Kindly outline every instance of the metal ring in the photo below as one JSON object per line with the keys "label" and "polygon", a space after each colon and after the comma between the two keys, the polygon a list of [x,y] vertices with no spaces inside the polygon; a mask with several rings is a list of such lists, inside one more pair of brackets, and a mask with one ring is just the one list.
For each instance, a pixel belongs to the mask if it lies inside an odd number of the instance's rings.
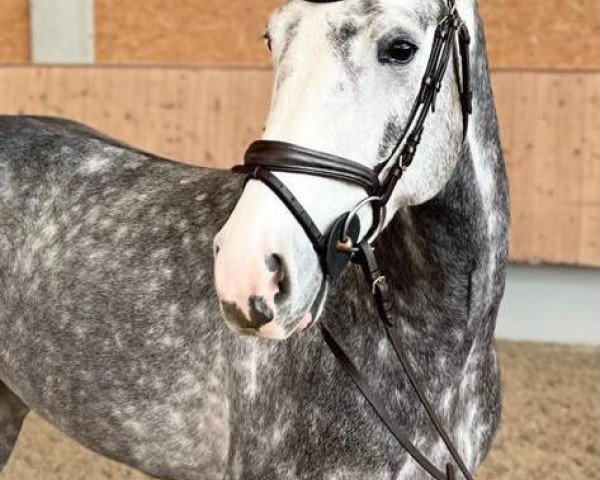
{"label": "metal ring", "polygon": [[352,220],[364,206],[373,203],[380,202],[381,204],[381,209],[378,226],[374,231],[372,235],[368,238],[367,242],[370,243],[378,236],[382,229],[387,213],[386,205],[382,203],[382,197],[378,196],[370,196],[359,202],[348,214],[345,220],[341,236],[342,241],[348,238],[348,232]]}
{"label": "metal ring", "polygon": [[372,235],[367,240],[369,244],[371,244],[381,232],[383,229],[384,225],[387,215],[387,208],[385,204],[381,205],[380,213],[379,222],[376,229],[374,230]]}

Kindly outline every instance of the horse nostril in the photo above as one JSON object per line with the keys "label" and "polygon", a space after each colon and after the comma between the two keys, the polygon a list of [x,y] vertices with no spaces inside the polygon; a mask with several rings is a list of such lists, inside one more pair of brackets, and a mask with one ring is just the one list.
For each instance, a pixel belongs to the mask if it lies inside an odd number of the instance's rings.
{"label": "horse nostril", "polygon": [[290,291],[290,283],[283,258],[277,254],[270,254],[265,257],[265,263],[268,271],[273,273],[278,287],[278,291],[275,295],[274,299],[276,304],[279,305],[285,301],[289,297]]}
{"label": "horse nostril", "polygon": [[269,307],[263,296],[253,296],[249,298],[250,315],[251,323],[252,327],[257,329],[266,324],[270,322],[274,319],[274,314],[270,307]]}
{"label": "horse nostril", "polygon": [[220,238],[218,234],[214,239],[213,242],[213,255],[216,257],[220,251]]}
{"label": "horse nostril", "polygon": [[274,319],[274,315],[273,311],[262,296],[253,296],[249,298],[249,319],[235,302],[221,302],[223,312],[228,321],[235,324],[245,330],[258,330],[263,326],[269,323]]}
{"label": "horse nostril", "polygon": [[278,275],[283,275],[283,261],[280,255],[276,254],[270,254],[265,256],[265,263],[269,271]]}

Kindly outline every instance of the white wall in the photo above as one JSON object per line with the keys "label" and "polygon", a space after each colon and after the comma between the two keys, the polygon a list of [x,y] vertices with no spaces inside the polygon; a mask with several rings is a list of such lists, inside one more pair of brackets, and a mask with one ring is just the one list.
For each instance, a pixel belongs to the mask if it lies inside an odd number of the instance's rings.
{"label": "white wall", "polygon": [[600,345],[600,270],[567,267],[511,265],[508,270],[505,296],[498,318],[497,337],[504,339]]}
{"label": "white wall", "polygon": [[56,63],[61,64],[78,63],[93,63],[95,58],[94,23],[94,0],[30,0],[31,10],[32,59],[36,63]]}

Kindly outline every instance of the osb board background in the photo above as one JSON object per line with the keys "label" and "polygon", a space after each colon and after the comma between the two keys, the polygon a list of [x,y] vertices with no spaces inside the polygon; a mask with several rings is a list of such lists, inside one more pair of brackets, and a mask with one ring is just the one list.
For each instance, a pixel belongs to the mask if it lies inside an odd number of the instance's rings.
{"label": "osb board background", "polygon": [[[499,342],[499,347],[502,370],[503,416],[499,431],[489,455],[476,475],[479,480],[597,480],[600,469],[600,446],[599,440],[600,416],[600,358],[598,350],[581,347],[522,343]],[[66,437],[34,414],[30,414],[11,458],[0,476],[1,480],[151,480],[146,475],[92,453]]]}
{"label": "osb board background", "polygon": [[585,74],[561,73],[521,73],[497,72],[493,77],[504,149],[510,180],[512,207],[512,232],[511,243],[513,259],[521,261],[600,265],[600,72]]}
{"label": "osb board background", "polygon": [[[178,0],[172,3],[161,0],[95,0],[98,62],[120,63],[227,64],[265,65],[270,61],[260,36],[269,14],[282,0]],[[486,25],[492,65],[497,68],[535,68],[600,69],[600,0],[540,0],[534,1],[512,0],[480,0],[480,6]],[[0,63],[28,62],[30,58],[28,0],[0,0]]]}
{"label": "osb board background", "polygon": [[20,63],[29,61],[30,55],[29,5],[28,0],[0,0],[0,63]]}
{"label": "osb board background", "polygon": [[[268,64],[270,60],[261,37],[270,12],[283,1],[274,0],[177,0],[177,8],[165,8],[164,0],[125,1],[119,0],[96,0],[97,57],[99,62],[115,62],[247,64]],[[492,65],[497,68],[600,68],[600,0],[480,0],[479,4],[486,24]]]}
{"label": "osb board background", "polygon": [[[59,115],[81,120],[130,143],[164,156],[202,165],[227,167],[240,161],[245,146],[260,134],[269,103],[272,73],[267,69],[76,67],[7,67],[0,70],[0,112]],[[600,119],[600,73],[520,72],[501,71],[493,75],[512,191],[513,223],[511,243],[513,261],[600,266]]]}

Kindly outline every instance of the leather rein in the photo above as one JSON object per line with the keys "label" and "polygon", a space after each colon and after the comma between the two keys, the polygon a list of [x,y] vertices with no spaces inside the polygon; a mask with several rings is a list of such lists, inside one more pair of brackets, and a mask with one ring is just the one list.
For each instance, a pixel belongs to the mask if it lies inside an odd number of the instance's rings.
{"label": "leather rein", "polygon": [[[441,89],[443,79],[452,56],[457,79],[463,118],[463,138],[468,130],[468,118],[472,111],[471,69],[469,61],[470,36],[466,26],[456,11],[455,0],[448,0],[447,10],[437,26],[430,55],[417,97],[411,109],[404,131],[385,160],[372,169],[350,160],[284,142],[259,140],[253,143],[246,152],[244,164],[233,168],[234,172],[246,174],[248,179],[256,179],[268,186],[286,206],[304,230],[317,253],[323,271],[330,281],[335,280],[349,263],[361,265],[366,281],[370,284],[379,318],[401,366],[425,411],[458,468],[467,480],[473,478],[424,392],[409,361],[401,341],[398,322],[394,315],[387,282],[378,265],[371,242],[380,231],[385,220],[387,203],[404,172],[412,164],[429,113],[435,111],[436,98]],[[368,196],[351,210],[338,218],[326,234],[321,233],[309,214],[289,189],[273,172],[283,172],[329,178],[358,186],[365,190]],[[435,480],[452,480],[456,479],[455,466],[448,462],[443,471],[430,462],[411,441],[390,415],[385,402],[371,387],[366,376],[359,371],[340,342],[326,325],[320,322],[321,330],[325,341],[340,365],[356,386],[385,426],[409,455]],[[371,227],[363,239],[359,241],[360,227],[357,213],[368,204],[372,207],[374,216]],[[339,0],[307,0],[319,3],[326,3]]]}

